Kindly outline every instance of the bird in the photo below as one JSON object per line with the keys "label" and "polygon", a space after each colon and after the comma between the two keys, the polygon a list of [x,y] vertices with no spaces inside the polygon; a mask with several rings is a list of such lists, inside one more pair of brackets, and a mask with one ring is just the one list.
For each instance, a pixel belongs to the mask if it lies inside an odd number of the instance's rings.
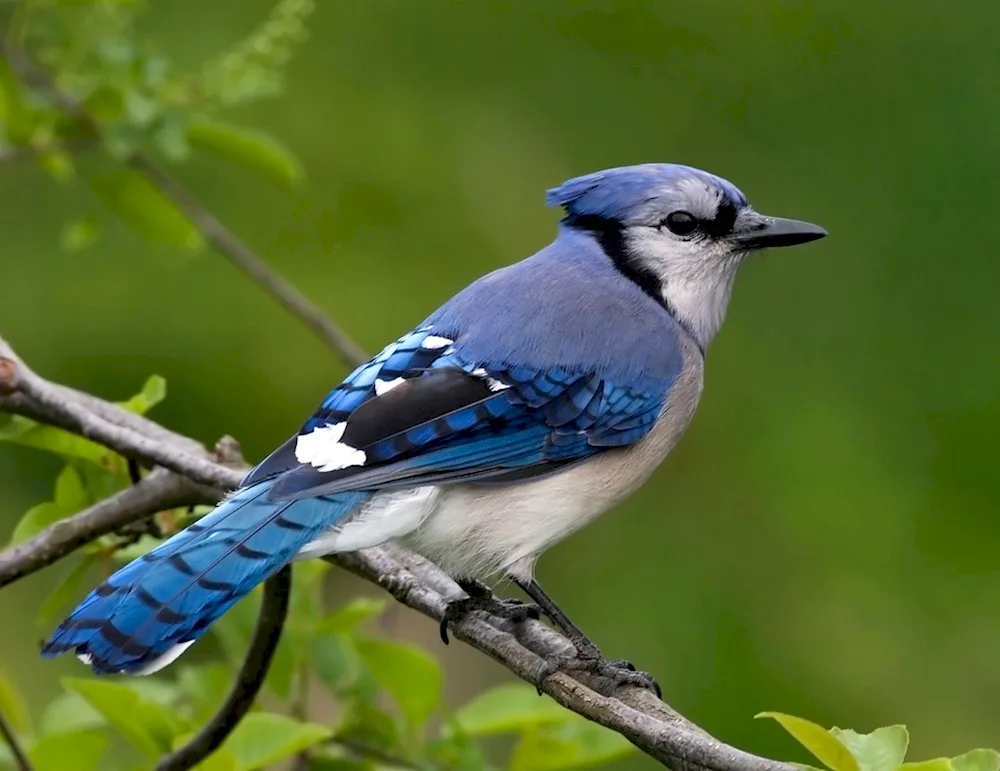
{"label": "bird", "polygon": [[[577,651],[542,663],[537,683],[555,671],[585,670],[660,692],[652,677],[622,660],[607,660],[533,578],[539,556],[629,496],[647,480],[686,432],[702,393],[706,349],[722,326],[739,266],[762,249],[804,244],[827,236],[826,229],[808,222],[761,215],[734,184],[709,172],[675,163],[648,163],[613,168],[575,177],[547,191],[546,203],[562,210],[555,239],[532,256],[489,273],[470,284],[334,387],[298,431],[250,471],[212,511],[105,579],[60,623],[41,650],[45,658],[72,651],[97,674],[150,674],[173,662],[237,601],[291,561],[395,542],[411,549],[445,570],[467,594],[447,605],[440,633],[471,612],[485,611],[515,623],[547,616],[571,641]],[[498,598],[484,581],[493,577],[511,580],[532,602]]]}

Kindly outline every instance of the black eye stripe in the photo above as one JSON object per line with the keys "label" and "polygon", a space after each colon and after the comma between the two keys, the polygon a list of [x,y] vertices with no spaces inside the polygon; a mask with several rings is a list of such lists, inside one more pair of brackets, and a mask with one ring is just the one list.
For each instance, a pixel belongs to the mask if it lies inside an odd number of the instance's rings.
{"label": "black eye stripe", "polygon": [[715,238],[724,236],[732,232],[737,215],[736,207],[730,201],[724,201],[719,204],[714,219],[699,219],[688,211],[678,210],[669,213],[660,224],[676,236],[687,236],[698,230],[707,236]]}
{"label": "black eye stripe", "polygon": [[732,232],[738,212],[732,202],[725,200],[719,204],[714,220],[703,224],[709,234],[715,236],[721,236]]}

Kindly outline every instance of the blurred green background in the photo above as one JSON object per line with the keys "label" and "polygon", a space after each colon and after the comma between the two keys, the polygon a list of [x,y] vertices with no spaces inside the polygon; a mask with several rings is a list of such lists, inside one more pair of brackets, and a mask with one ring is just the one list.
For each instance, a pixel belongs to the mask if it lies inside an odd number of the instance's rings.
{"label": "blurred green background", "polygon": [[[703,406],[679,448],[641,493],[541,559],[538,578],[604,650],[656,673],[672,705],[725,740],[770,756],[802,757],[776,726],[751,719],[760,710],[775,709],[861,730],[896,721],[909,724],[913,759],[1000,744],[1000,476],[996,472],[1000,426],[1000,260],[1000,130],[1000,4],[839,0],[789,2],[562,1],[324,0],[311,21],[312,38],[291,62],[286,94],[231,116],[279,135],[304,162],[309,182],[292,193],[271,188],[241,169],[198,158],[176,171],[200,199],[374,352],[476,276],[529,254],[549,241],[559,214],[543,206],[543,189],[598,168],[648,161],[678,161],[706,168],[738,183],[761,211],[820,222],[832,235],[813,247],[765,255],[743,269],[727,323],[710,350]],[[216,254],[187,255],[150,246],[122,227],[89,252],[62,252],[57,234],[68,218],[94,206],[84,185],[56,186],[29,163],[0,167],[0,331],[41,374],[109,397],[125,398],[152,372],[167,377],[170,395],[153,417],[208,442],[230,432],[254,460],[286,437],[346,370],[321,345]],[[271,7],[261,0],[154,3],[143,30],[181,62],[194,65],[252,29]],[[59,674],[84,672],[75,662],[37,659],[35,609],[62,570],[56,566],[0,593],[0,659],[38,705],[55,691]],[[49,497],[58,459],[29,450],[0,445],[0,530],[6,534],[28,506]],[[462,646],[441,649],[432,622],[403,613],[396,628],[442,657],[455,702],[508,674]],[[334,573],[332,592],[355,592],[359,585]],[[637,757],[620,767],[651,768],[653,762]]]}

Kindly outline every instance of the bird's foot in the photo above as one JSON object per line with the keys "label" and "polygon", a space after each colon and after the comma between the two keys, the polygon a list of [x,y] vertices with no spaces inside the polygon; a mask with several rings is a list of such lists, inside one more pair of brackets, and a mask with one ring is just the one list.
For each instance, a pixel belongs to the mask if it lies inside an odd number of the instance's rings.
{"label": "bird's foot", "polygon": [[481,611],[517,623],[521,623],[529,619],[539,620],[541,613],[540,608],[532,603],[526,603],[513,599],[500,599],[495,597],[489,587],[477,581],[463,581],[458,582],[461,587],[469,596],[462,599],[451,601],[446,608],[440,624],[440,635],[445,644],[449,644],[448,626],[462,619],[474,611]]}
{"label": "bird's foot", "polygon": [[649,673],[637,670],[631,663],[623,659],[608,660],[604,658],[597,647],[588,640],[573,641],[577,651],[576,655],[563,654],[547,658],[539,668],[535,678],[535,684],[540,696],[544,681],[550,676],[558,672],[569,674],[576,672],[585,672],[607,680],[613,689],[623,686],[632,686],[645,688],[653,692],[658,698],[662,698],[662,691],[658,683]]}

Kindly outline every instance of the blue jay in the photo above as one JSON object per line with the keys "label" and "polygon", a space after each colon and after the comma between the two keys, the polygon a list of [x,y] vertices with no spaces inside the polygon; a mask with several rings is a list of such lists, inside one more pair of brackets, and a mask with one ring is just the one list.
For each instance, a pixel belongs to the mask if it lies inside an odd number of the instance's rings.
{"label": "blue jay", "polygon": [[[548,192],[547,202],[564,210],[555,241],[531,257],[488,274],[463,290],[335,387],[297,433],[268,456],[209,514],[106,579],[61,623],[43,649],[44,657],[72,651],[97,673],[149,674],[172,662],[233,604],[291,560],[400,542],[436,563],[456,579],[469,596],[449,605],[442,627],[477,609],[518,621],[544,613],[575,643],[577,656],[546,664],[540,678],[557,669],[589,669],[625,682],[656,687],[626,662],[607,661],[532,578],[538,556],[638,489],[676,444],[691,419],[702,391],[704,351],[722,324],[737,270],[747,256],[763,248],[799,245],[827,235],[815,224],[757,214],[734,184],[698,169],[674,164],[646,164],[601,171],[570,180]],[[511,578],[534,603],[498,600],[479,579],[494,575]]]}

